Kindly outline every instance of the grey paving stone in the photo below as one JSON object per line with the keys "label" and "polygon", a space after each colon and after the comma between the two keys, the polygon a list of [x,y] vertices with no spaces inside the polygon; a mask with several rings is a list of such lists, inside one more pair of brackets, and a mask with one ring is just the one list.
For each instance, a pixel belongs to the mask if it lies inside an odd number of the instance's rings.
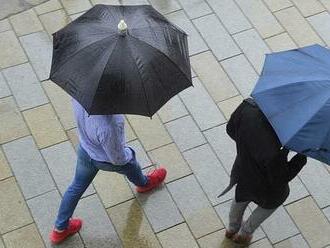
{"label": "grey paving stone", "polygon": [[330,2],[327,0],[320,0],[321,2],[321,4],[322,2],[324,6],[329,10],[330,10]]}
{"label": "grey paving stone", "polygon": [[301,199],[309,195],[309,194],[305,187],[301,181],[299,177],[295,177],[290,183],[289,181],[290,190],[290,194],[289,196],[284,203],[284,205],[287,205],[291,203]]}
{"label": "grey paving stone", "polygon": [[2,32],[7,31],[11,29],[10,23],[9,23],[8,19],[3,19],[5,20],[0,20],[0,32]]}
{"label": "grey paving stone", "polygon": [[185,222],[181,224],[173,227],[162,232],[157,234],[157,236],[163,248],[180,247],[198,248],[199,247],[191,232]]}
{"label": "grey paving stone", "polygon": [[277,52],[287,50],[293,49],[297,48],[296,44],[294,43],[292,39],[288,34],[289,33],[284,33],[265,39],[265,41],[273,52]]}
{"label": "grey paving stone", "polygon": [[268,9],[262,0],[247,1],[245,0],[236,0],[236,2],[241,8],[244,13],[249,19],[253,25],[259,32],[263,38],[266,38],[275,35],[284,31],[283,29],[276,19]]}
{"label": "grey paving stone", "polygon": [[0,98],[1,98],[11,95],[11,93],[9,88],[2,73],[1,72],[0,70]]}
{"label": "grey paving stone", "polygon": [[221,222],[216,213],[210,204],[205,194],[202,189],[193,175],[189,176],[173,182],[167,185],[168,188],[177,205],[184,217],[194,236],[198,238],[207,234],[215,231],[222,228],[223,226]]}
{"label": "grey paving stone", "polygon": [[322,12],[322,13],[309,17],[308,20],[313,27],[325,42],[328,45],[326,46],[330,46],[330,14],[327,12]]}
{"label": "grey paving stone", "polygon": [[11,177],[0,181],[0,200],[1,198],[0,205],[0,235],[7,233],[14,230],[32,223],[33,220],[30,214],[27,206],[21,193],[17,183],[15,177]]}
{"label": "grey paving stone", "polygon": [[188,15],[190,19],[196,18],[202,16],[212,13],[212,11],[204,0],[178,0],[181,4]]}
{"label": "grey paving stone", "polygon": [[[57,186],[62,196],[63,196],[67,188],[71,183],[73,179],[75,173],[76,163],[76,154],[69,140],[65,142],[61,143],[41,150],[43,156],[49,168]],[[83,196],[87,196],[96,192],[91,184],[86,191]]]}
{"label": "grey paving stone", "polygon": [[264,0],[264,1],[271,11],[277,11],[282,9],[287,8],[293,5],[293,3],[289,0]]}
{"label": "grey paving stone", "polygon": [[60,9],[55,11],[40,15],[39,17],[44,27],[47,32],[50,36],[68,24],[70,21],[69,17],[64,10],[65,9]]}
{"label": "grey paving stone", "polygon": [[275,248],[308,248],[310,247],[306,242],[302,236],[302,235],[299,234],[284,241],[280,242],[279,243],[274,245]]}
{"label": "grey paving stone", "polygon": [[14,32],[10,30],[9,31],[1,32],[0,35],[0,48],[1,46],[0,55],[0,68],[5,68],[27,62],[28,60]]}
{"label": "grey paving stone", "polygon": [[236,146],[234,141],[227,135],[226,130],[226,124],[219,126],[211,129],[204,132],[204,134],[207,140],[210,144],[216,153],[227,172],[228,173],[232,172],[231,171],[232,166],[235,160],[236,154]]}
{"label": "grey paving stone", "polygon": [[[58,209],[60,204],[61,198],[58,191],[54,190],[45,194],[29,200],[28,199],[27,203],[30,209],[39,231],[45,243],[47,248],[51,248],[53,247],[49,241],[49,233],[52,229],[56,218]],[[70,248],[83,248],[84,246],[79,235],[76,234],[66,240],[65,242],[57,247]]]}
{"label": "grey paving stone", "polygon": [[[167,187],[160,187],[148,193],[139,194],[134,190],[135,194],[145,213],[154,231],[155,232],[159,232],[180,223],[184,221],[176,205],[172,199],[166,188]],[[132,188],[135,187],[130,184]]]}
{"label": "grey paving stone", "polygon": [[125,5],[139,5],[144,4],[148,4],[150,3],[146,0],[122,0],[122,4]]}
{"label": "grey paving stone", "polygon": [[238,95],[223,101],[217,103],[218,106],[224,115],[227,120],[229,120],[231,116],[231,115],[235,110],[241,103],[243,101],[243,97],[240,95]]}
{"label": "grey paving stone", "polygon": [[21,110],[25,110],[31,108],[44,104],[48,103],[48,100],[34,72],[30,64],[26,63],[21,65],[16,66],[3,70],[3,73],[8,83],[8,84],[12,91],[17,103]]}
{"label": "grey paving stone", "polygon": [[23,194],[26,199],[36,196],[51,190],[55,188],[55,186],[46,165],[43,160],[31,136],[29,136],[11,142],[3,145],[3,148],[9,162],[13,171],[18,182],[21,187]]}
{"label": "grey paving stone", "polygon": [[[227,201],[227,202],[221,204],[215,207],[215,209],[222,220],[225,226],[228,227],[229,223],[229,215],[231,203],[231,201]],[[261,228],[259,227],[254,233],[253,237],[253,241],[259,240],[265,237],[265,234]],[[247,208],[244,214],[244,220],[245,220],[250,216],[251,212],[252,211],[248,208]]]}
{"label": "grey paving stone", "polygon": [[213,206],[220,203],[232,198],[233,194],[233,190],[225,195],[219,198],[216,197],[228,186],[229,182],[229,177],[221,163],[213,152],[208,144],[192,149],[183,153],[184,157],[187,161],[195,175],[208,197]]}
{"label": "grey paving stone", "polygon": [[80,217],[84,220],[84,226],[80,232],[82,238],[84,242],[86,248],[92,248],[96,247],[101,248],[115,247],[113,248],[122,247],[120,240],[102,204],[97,196],[93,195],[83,199],[80,201],[76,211],[76,215]]}
{"label": "grey paving stone", "polygon": [[235,33],[251,28],[251,25],[240,9],[236,4],[234,0],[207,0],[210,5],[213,9],[229,32],[231,34]]}
{"label": "grey paving stone", "polygon": [[221,62],[221,64],[240,92],[244,98],[248,97],[251,93],[253,89],[258,78],[257,74],[253,68],[249,63],[245,57],[244,55],[239,55]]}
{"label": "grey paving stone", "polygon": [[22,11],[30,8],[43,2],[48,1],[46,0],[11,0],[9,1],[1,1],[0,20],[8,16]]}
{"label": "grey paving stone", "polygon": [[237,46],[229,34],[225,29],[216,16],[216,15],[212,14],[193,20],[193,24],[194,23],[212,51],[213,51],[218,60],[222,60],[224,59],[241,53],[240,49]]}
{"label": "grey paving stone", "polygon": [[330,206],[328,207],[323,209],[323,211],[328,220],[330,221]]}
{"label": "grey paving stone", "polygon": [[186,116],[176,120],[169,122],[165,125],[180,150],[180,151],[184,151],[200,145],[206,143],[206,141],[202,134],[193,120],[190,116]]}
{"label": "grey paving stone", "polygon": [[288,212],[295,222],[301,233],[304,237],[311,247],[323,247],[330,244],[330,235],[329,237],[330,229],[330,223],[324,215],[320,208],[317,205],[312,197],[307,197],[285,207]]}
{"label": "grey paving stone", "polygon": [[191,74],[192,78],[196,77],[197,76],[194,70],[193,69],[192,67],[191,69]]}
{"label": "grey paving stone", "polygon": [[317,0],[311,0],[307,1],[301,0],[291,0],[297,7],[300,10],[304,17],[314,15],[321,12],[325,10],[321,3]]}
{"label": "grey paving stone", "polygon": [[178,4],[176,0],[149,0],[149,1],[156,10],[163,14],[167,14],[172,12],[181,9],[180,5]]}
{"label": "grey paving stone", "polygon": [[[299,231],[290,217],[283,207],[281,206],[267,219],[262,223],[262,227],[267,236],[273,244],[286,239],[290,237],[299,233]],[[281,228],[278,227],[280,226]]]}
{"label": "grey paving stone", "polygon": [[29,58],[31,63],[37,74],[39,80],[44,80],[48,79],[50,70],[52,55],[52,44],[46,32],[41,32],[35,33],[20,37],[20,40]]}
{"label": "grey paving stone", "polygon": [[233,96],[238,95],[238,92],[233,84],[219,63],[210,51],[207,51],[191,57],[190,60],[192,66],[196,72],[199,78],[210,95],[216,102],[221,101],[228,98]]}
{"label": "grey paving stone", "polygon": [[264,239],[256,241],[256,242],[253,243],[248,247],[253,248],[271,248],[273,247],[267,238],[264,238]]}
{"label": "grey paving stone", "polygon": [[186,161],[184,160],[182,155],[175,143],[174,143],[167,145],[154,150],[148,153],[154,163],[165,167],[167,171],[167,175],[165,179],[166,183],[177,180],[177,179],[181,178],[190,174],[192,174],[191,170]]}
{"label": "grey paving stone", "polygon": [[137,160],[142,168],[148,167],[148,166],[152,165],[152,163],[146,152],[143,147],[139,140],[135,140],[128,143],[128,146],[130,146],[135,150],[136,154],[136,156]]}
{"label": "grey paving stone", "polygon": [[0,98],[0,110],[1,108],[0,115],[0,144],[3,143],[7,142],[26,136],[30,133],[24,121],[20,111],[18,110],[15,102],[13,96],[8,96],[10,97]]}
{"label": "grey paving stone", "polygon": [[59,1],[60,0],[50,0],[42,4],[41,4],[35,7],[34,8],[38,15],[39,15],[53,11],[57,10],[62,8],[62,6]]}
{"label": "grey paving stone", "polygon": [[[129,122],[135,133],[143,145],[146,151],[150,151],[151,150],[167,144],[172,143],[172,140],[166,129],[159,118],[158,115],[154,115],[152,119],[145,117],[134,115],[127,115]],[[154,138],[157,137],[157,139]]]}
{"label": "grey paving stone", "polygon": [[317,203],[319,207],[323,208],[330,205],[330,195],[328,191],[330,187],[330,175],[326,169],[322,165],[322,163],[313,159],[308,159],[308,163],[304,167],[300,173],[299,176],[302,181]]}
{"label": "grey paving stone", "polygon": [[38,17],[35,12],[31,9],[10,17],[9,19],[17,35],[20,36],[39,31],[42,31],[43,28]]}
{"label": "grey paving stone", "polygon": [[181,100],[178,96],[175,96],[167,102],[158,112],[158,114],[163,123],[165,123],[178,118],[179,118],[189,114],[188,113],[184,105]]}
{"label": "grey paving stone", "polygon": [[83,12],[82,12],[75,14],[69,16],[69,17],[71,20],[72,21],[73,21],[85,13],[87,12],[85,11]]}
{"label": "grey paving stone", "polygon": [[197,124],[200,128],[202,130],[208,129],[215,126],[220,124],[226,122],[224,117],[213,100],[205,89],[201,83],[198,78],[194,78],[193,81],[194,87],[191,87],[180,93],[180,96],[189,111],[195,120]]}
{"label": "grey paving stone", "polygon": [[119,0],[91,0],[91,2],[93,5],[100,4],[104,4],[115,5],[119,5]]}
{"label": "grey paving stone", "polygon": [[264,41],[254,29],[252,29],[240,33],[233,36],[235,40],[243,51],[246,56],[251,63],[259,74],[261,73],[263,66],[265,58],[265,54],[269,53],[271,52]]}
{"label": "grey paving stone", "polygon": [[299,46],[304,46],[313,44],[317,43],[323,45],[323,43],[316,32],[311,27],[308,22],[295,7],[291,7],[277,12],[274,14],[293,39],[298,45]]}
{"label": "grey paving stone", "polygon": [[183,11],[178,11],[167,15],[167,18],[172,22],[183,30],[188,34],[189,54],[191,55],[199,53],[208,50],[207,46],[191,22],[188,18]]}
{"label": "grey paving stone", "polygon": [[68,0],[61,0],[62,3],[64,7],[68,13],[69,15],[77,13],[88,10],[89,9],[92,7],[90,1],[88,0],[74,0],[76,1]]}

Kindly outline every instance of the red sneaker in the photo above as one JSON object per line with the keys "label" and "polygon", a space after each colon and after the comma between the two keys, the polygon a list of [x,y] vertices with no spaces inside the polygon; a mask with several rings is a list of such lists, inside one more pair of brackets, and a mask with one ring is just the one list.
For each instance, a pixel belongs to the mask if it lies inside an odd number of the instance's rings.
{"label": "red sneaker", "polygon": [[159,186],[165,179],[167,172],[165,168],[160,167],[152,171],[151,171],[147,174],[148,180],[148,181],[147,185],[143,186],[140,186],[136,187],[136,191],[140,193],[143,193],[151,190]]}
{"label": "red sneaker", "polygon": [[67,238],[72,235],[76,233],[81,229],[82,225],[82,220],[78,218],[73,218],[69,220],[69,224],[67,228],[64,231],[60,232],[57,231],[53,229],[49,235],[49,238],[52,244],[57,245],[55,244],[59,244],[62,242]]}
{"label": "red sneaker", "polygon": [[252,235],[245,235],[239,234],[235,234],[232,239],[235,243],[239,244],[244,246],[245,247],[250,245],[248,244],[250,244],[253,237]]}
{"label": "red sneaker", "polygon": [[229,239],[232,239],[237,232],[237,231],[228,230],[226,229],[225,233],[225,237]]}

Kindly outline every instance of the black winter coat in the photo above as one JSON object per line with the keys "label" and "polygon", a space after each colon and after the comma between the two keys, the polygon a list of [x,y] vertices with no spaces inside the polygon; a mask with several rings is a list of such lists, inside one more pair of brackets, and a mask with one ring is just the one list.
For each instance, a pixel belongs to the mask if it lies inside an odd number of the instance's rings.
{"label": "black winter coat", "polygon": [[264,115],[251,98],[243,101],[237,109],[233,113],[227,125],[227,134],[236,142],[237,154],[231,173],[231,185],[237,184],[235,198],[236,202],[248,201],[252,201],[263,208],[270,209],[278,207],[285,201],[289,194],[289,187],[288,182],[295,177],[306,163],[306,156],[299,154],[295,155],[289,162],[287,161],[288,149],[281,149],[281,144],[275,132]]}

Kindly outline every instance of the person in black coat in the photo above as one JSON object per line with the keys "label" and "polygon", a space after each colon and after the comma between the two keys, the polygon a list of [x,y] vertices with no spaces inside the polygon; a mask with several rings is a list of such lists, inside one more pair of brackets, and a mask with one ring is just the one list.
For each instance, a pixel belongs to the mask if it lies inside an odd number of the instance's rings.
{"label": "person in black coat", "polygon": [[[250,243],[253,233],[266,218],[267,218],[285,201],[289,194],[289,187],[288,182],[292,180],[299,172],[307,162],[306,156],[301,154],[296,154],[289,162],[287,157],[289,150],[283,148],[275,132],[270,124],[253,99],[249,98],[244,100],[233,113],[227,125],[227,133],[236,143],[237,155],[231,171],[230,184],[220,196],[226,193],[236,184],[235,198],[232,203],[229,218],[230,223],[226,233],[226,237],[231,239],[237,243],[246,244]],[[251,201],[258,205],[246,222],[242,223],[243,214],[246,208]]]}

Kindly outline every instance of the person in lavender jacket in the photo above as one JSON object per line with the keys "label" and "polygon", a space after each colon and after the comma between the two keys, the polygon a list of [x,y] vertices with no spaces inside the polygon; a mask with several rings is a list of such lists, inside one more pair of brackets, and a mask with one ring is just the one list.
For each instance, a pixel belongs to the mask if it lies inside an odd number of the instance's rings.
{"label": "person in lavender jacket", "polygon": [[75,175],[71,184],[65,193],[61,202],[54,228],[49,235],[50,241],[54,244],[58,244],[65,240],[68,236],[72,235],[79,231],[82,225],[82,220],[78,218],[72,218],[73,213],[77,205],[80,198],[89,186],[99,170],[111,171],[125,175],[136,187],[137,192],[142,193],[149,191],[160,185],[164,180],[166,176],[166,170],[160,167],[144,175],[137,160],[133,149],[125,145],[124,116],[120,114],[112,115],[89,115],[81,105],[75,100],[73,100],[73,107],[78,129],[79,139],[79,144],[77,152],[77,161]]}

